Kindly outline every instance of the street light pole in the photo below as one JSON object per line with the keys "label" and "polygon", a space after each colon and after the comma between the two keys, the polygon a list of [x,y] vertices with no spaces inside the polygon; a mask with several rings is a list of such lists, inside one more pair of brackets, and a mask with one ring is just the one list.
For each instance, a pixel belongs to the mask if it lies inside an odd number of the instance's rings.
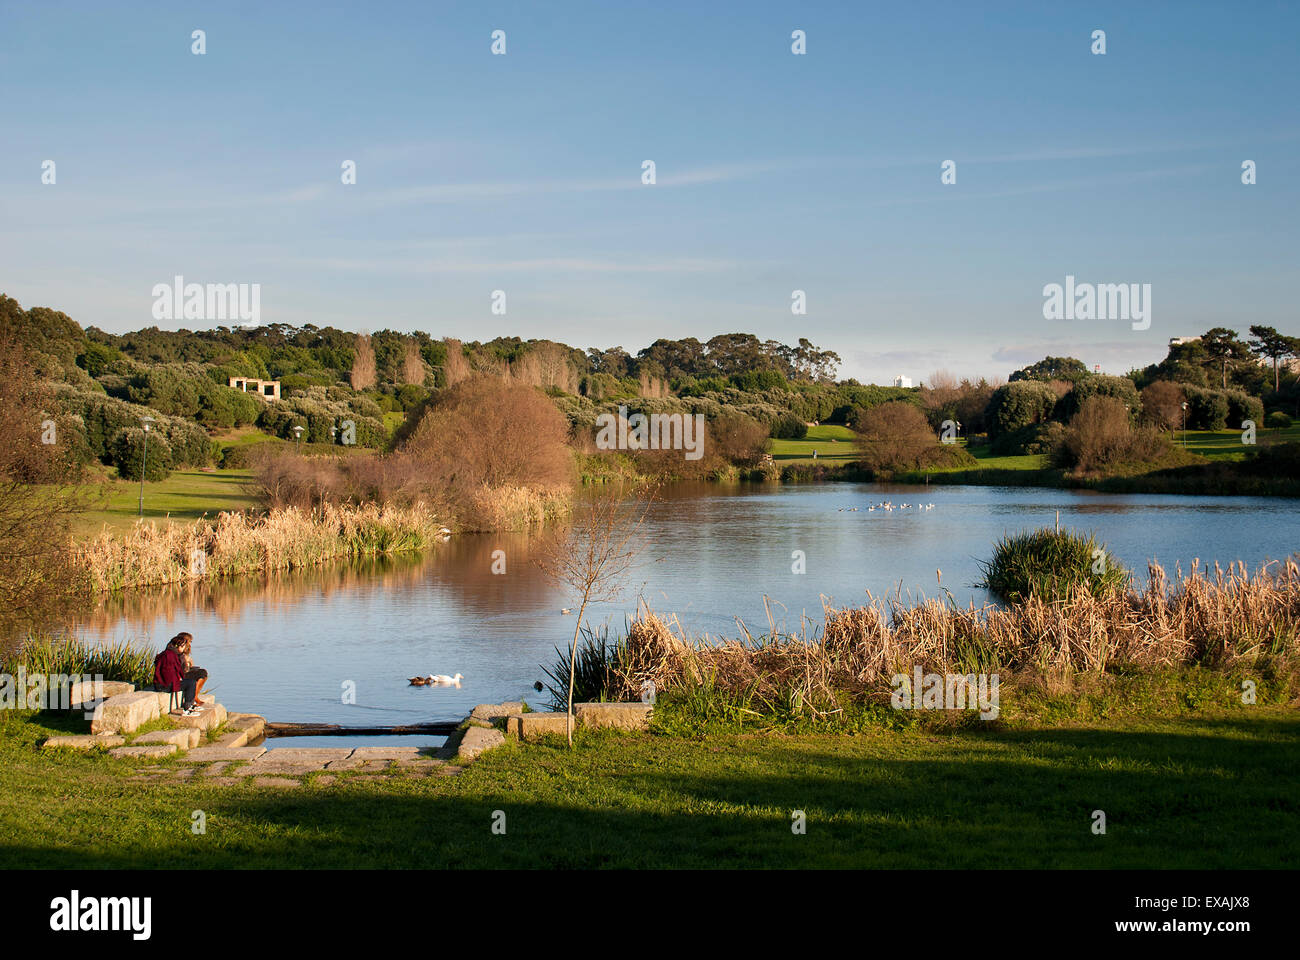
{"label": "street light pole", "polygon": [[1181,406],[1183,418],[1183,430],[1182,445],[1186,448],[1186,413],[1188,406],[1187,402],[1184,401]]}
{"label": "street light pole", "polygon": [[142,454],[140,487],[139,500],[139,517],[143,519],[143,508],[144,486],[145,477],[147,469],[147,441],[151,426],[155,422],[154,418],[147,415],[142,418],[142,423],[144,435],[143,441]]}
{"label": "street light pole", "polygon": [[295,435],[296,445],[296,453],[300,453],[301,437],[303,430],[301,426],[294,425],[293,430]]}

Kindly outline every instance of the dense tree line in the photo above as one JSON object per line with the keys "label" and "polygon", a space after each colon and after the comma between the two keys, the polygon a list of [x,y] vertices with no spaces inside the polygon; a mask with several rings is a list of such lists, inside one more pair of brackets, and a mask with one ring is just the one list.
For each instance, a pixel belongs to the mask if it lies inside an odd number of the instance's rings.
{"label": "dense tree line", "polygon": [[[799,438],[813,422],[861,426],[868,412],[889,402],[917,407],[934,433],[955,429],[963,437],[984,435],[1004,453],[1047,452],[1093,396],[1118,401],[1133,427],[1216,429],[1300,413],[1300,391],[1291,361],[1300,353],[1300,340],[1264,326],[1251,326],[1247,340],[1224,326],[1170,347],[1164,360],[1120,377],[1092,373],[1078,358],[1051,356],[1011,373],[1007,384],[961,380],[940,370],[919,388],[884,387],[835,380],[841,358],[801,337],[793,346],[745,333],[721,334],[710,339],[659,339],[633,356],[620,347],[582,350],[553,340],[504,337],[473,343],[387,330],[361,334],[308,324],[167,331],[152,327],[119,336],[80,326],[65,314],[42,306],[28,309],[0,294],[0,321],[27,355],[38,378],[52,385],[69,433],[71,451],[130,472],[141,418],[151,412],[158,419],[156,452],[160,463],[200,465],[211,460],[210,433],[249,425],[288,441],[301,426],[305,443],[339,443],[345,431],[358,446],[383,447],[391,432],[384,417],[420,410],[446,388],[485,373],[548,393],[576,437],[593,428],[598,416],[608,412],[702,414],[713,423],[740,416],[774,437]],[[227,386],[231,376],[280,380],[283,398],[272,403]],[[895,412],[893,420],[910,423],[907,413]]]}

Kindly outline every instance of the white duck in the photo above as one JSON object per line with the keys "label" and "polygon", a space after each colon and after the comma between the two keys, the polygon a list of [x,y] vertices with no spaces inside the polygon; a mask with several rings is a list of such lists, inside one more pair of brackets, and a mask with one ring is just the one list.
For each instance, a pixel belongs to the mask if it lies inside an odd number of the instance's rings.
{"label": "white duck", "polygon": [[432,675],[430,678],[434,684],[445,685],[458,685],[463,678],[463,674],[457,673],[454,677],[445,675]]}

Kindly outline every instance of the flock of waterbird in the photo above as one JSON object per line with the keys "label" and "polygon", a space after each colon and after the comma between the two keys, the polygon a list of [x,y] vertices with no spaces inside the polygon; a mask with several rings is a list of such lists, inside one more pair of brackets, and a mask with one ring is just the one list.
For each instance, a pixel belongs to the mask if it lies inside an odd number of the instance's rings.
{"label": "flock of waterbird", "polygon": [[[865,512],[874,512],[878,510],[889,512],[900,510],[915,509],[919,511],[926,511],[934,509],[935,503],[919,504],[913,504],[905,503],[895,504],[891,501],[882,501],[876,504],[867,506]],[[852,507],[839,507],[837,512],[858,512],[860,508],[856,506]]]}

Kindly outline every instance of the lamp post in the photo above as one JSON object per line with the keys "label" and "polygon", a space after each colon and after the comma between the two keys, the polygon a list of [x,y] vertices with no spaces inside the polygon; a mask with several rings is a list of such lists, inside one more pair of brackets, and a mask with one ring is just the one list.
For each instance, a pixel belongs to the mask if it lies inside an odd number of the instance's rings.
{"label": "lamp post", "polygon": [[304,429],[300,426],[296,425],[292,428],[294,433],[296,442],[296,452],[300,453],[301,437]]}
{"label": "lamp post", "polygon": [[331,445],[335,445],[336,441],[336,434],[337,430],[336,426],[332,425],[330,429],[331,441]]}
{"label": "lamp post", "polygon": [[152,424],[156,422],[151,416],[146,415],[141,419],[144,435],[142,453],[139,504],[139,516],[143,518],[143,501],[145,477],[147,470],[147,440]]}
{"label": "lamp post", "polygon": [[1183,436],[1182,440],[1184,448],[1186,447],[1186,412],[1188,408],[1188,404],[1185,400],[1181,405],[1183,421]]}

